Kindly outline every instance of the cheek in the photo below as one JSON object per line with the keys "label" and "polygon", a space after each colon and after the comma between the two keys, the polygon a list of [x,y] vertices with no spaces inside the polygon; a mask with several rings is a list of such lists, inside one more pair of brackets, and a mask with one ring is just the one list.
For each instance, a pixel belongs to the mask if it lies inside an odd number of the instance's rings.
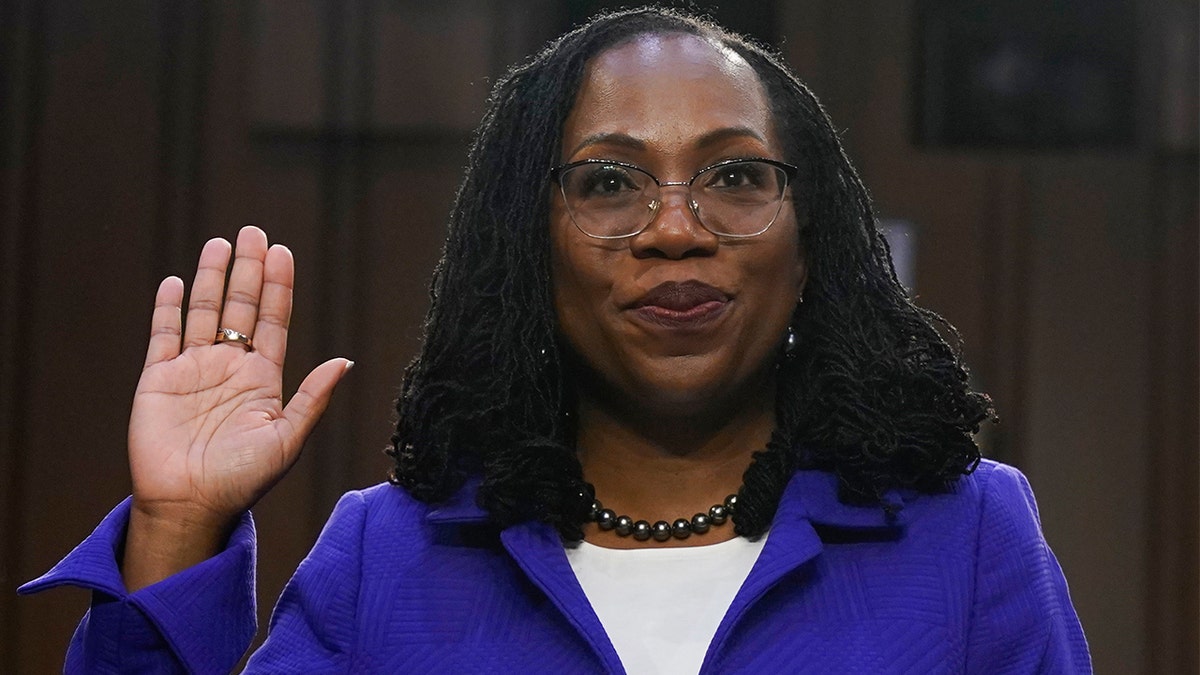
{"label": "cheek", "polygon": [[755,274],[756,278],[774,285],[776,289],[776,296],[781,303],[798,303],[807,279],[807,262],[800,241],[798,224],[791,213],[785,212],[787,219],[783,222],[776,223],[776,226],[783,225],[776,232],[773,228],[768,234],[775,235],[770,243],[770,251]]}
{"label": "cheek", "polygon": [[566,305],[578,282],[574,277],[575,266],[571,259],[568,228],[572,226],[560,200],[556,198],[551,203],[549,224],[551,244],[551,287],[554,306],[560,323],[569,311]]}
{"label": "cheek", "polygon": [[551,281],[552,285],[552,295],[560,331],[564,332],[568,325],[577,320],[577,315],[581,305],[580,298],[582,291],[583,282],[576,274],[576,269],[571,263],[570,258],[557,250],[553,256]]}
{"label": "cheek", "polygon": [[551,279],[553,300],[557,318],[559,332],[578,349],[584,336],[594,332],[594,326],[608,294],[610,280],[601,272],[605,267],[597,262],[598,252],[580,244],[572,235],[573,225],[556,220],[552,225]]}

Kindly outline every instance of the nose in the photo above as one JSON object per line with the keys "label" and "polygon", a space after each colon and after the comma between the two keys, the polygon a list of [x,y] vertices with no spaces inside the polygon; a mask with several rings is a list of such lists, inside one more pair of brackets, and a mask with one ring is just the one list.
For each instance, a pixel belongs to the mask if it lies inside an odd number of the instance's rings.
{"label": "nose", "polygon": [[654,211],[651,223],[630,241],[631,251],[638,257],[660,257],[670,259],[680,259],[693,256],[703,256],[716,254],[719,238],[701,224],[690,201],[690,192],[687,185],[671,185],[660,188],[659,198],[650,205]]}

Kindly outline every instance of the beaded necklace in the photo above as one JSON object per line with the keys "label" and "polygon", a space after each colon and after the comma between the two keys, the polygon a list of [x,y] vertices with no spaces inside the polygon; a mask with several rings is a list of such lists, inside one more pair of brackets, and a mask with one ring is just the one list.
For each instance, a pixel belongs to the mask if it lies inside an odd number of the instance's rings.
{"label": "beaded necklace", "polygon": [[712,505],[706,513],[695,513],[691,519],[680,518],[671,523],[661,520],[651,524],[645,520],[634,521],[629,515],[618,515],[611,509],[604,508],[599,500],[593,501],[588,520],[596,523],[602,531],[614,531],[620,536],[625,537],[632,536],[635,540],[644,542],[652,538],[658,542],[665,542],[673,536],[678,539],[687,539],[692,533],[703,534],[713,526],[719,526],[725,523],[735,509],[737,501],[736,493],[725,497],[724,503]]}

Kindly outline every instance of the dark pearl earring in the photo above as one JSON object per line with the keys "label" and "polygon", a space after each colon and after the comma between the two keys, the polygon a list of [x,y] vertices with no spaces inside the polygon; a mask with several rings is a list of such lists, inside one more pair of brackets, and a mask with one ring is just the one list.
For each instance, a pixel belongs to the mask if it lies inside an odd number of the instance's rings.
{"label": "dark pearl earring", "polygon": [[798,345],[798,338],[793,327],[789,325],[786,331],[786,335],[784,345],[784,353],[785,357],[791,357],[793,356]]}

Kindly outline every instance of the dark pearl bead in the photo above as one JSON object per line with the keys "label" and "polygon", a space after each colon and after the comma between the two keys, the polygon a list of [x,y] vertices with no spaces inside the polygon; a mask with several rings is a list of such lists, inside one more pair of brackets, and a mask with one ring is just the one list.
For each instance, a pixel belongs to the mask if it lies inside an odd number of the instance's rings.
{"label": "dark pearl bead", "polygon": [[691,524],[692,531],[699,534],[702,534],[708,531],[710,527],[710,519],[708,515],[701,513],[697,513],[692,517]]}
{"label": "dark pearl bead", "polygon": [[616,519],[616,515],[614,511],[610,509],[602,509],[597,515],[595,520],[601,530],[610,530],[614,528]]}
{"label": "dark pearl bead", "polygon": [[639,520],[634,523],[633,528],[633,537],[639,541],[646,541],[651,537],[652,531],[650,523],[644,520]]}
{"label": "dark pearl bead", "polygon": [[602,504],[597,500],[592,502],[589,514],[589,519],[594,521],[599,513],[603,508]]}
{"label": "dark pearl bead", "polygon": [[672,535],[679,539],[686,539],[691,533],[691,523],[687,519],[679,518],[672,525]]}
{"label": "dark pearl bead", "polygon": [[732,512],[736,510],[737,498],[737,494],[731,494],[724,499],[724,504],[728,511]]}
{"label": "dark pearl bead", "polygon": [[657,521],[652,527],[652,535],[655,540],[659,542],[667,541],[672,535],[671,525],[665,521]]}
{"label": "dark pearl bead", "polygon": [[615,529],[617,533],[622,536],[628,536],[633,532],[634,522],[631,517],[622,515],[618,517],[615,522]]}
{"label": "dark pearl bead", "polygon": [[712,524],[720,525],[724,523],[728,517],[727,508],[723,505],[715,505],[710,507],[708,515]]}

